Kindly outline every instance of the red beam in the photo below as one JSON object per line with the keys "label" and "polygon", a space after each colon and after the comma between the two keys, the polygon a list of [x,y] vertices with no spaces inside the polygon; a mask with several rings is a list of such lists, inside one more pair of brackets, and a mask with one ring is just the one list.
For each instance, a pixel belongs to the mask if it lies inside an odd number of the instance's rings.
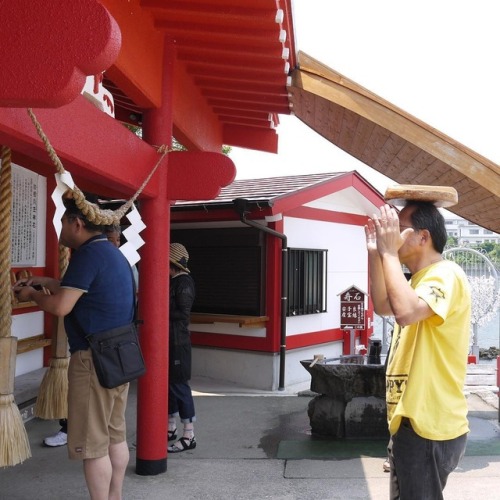
{"label": "red beam", "polygon": [[219,5],[196,2],[181,2],[169,1],[168,3],[151,0],[142,0],[141,5],[143,8],[153,11],[156,17],[179,23],[185,22],[189,19],[193,24],[198,22],[205,23],[211,23],[223,26],[229,25],[232,26],[246,26],[250,25],[258,27],[268,27],[276,24],[275,20],[277,9],[269,9],[270,2],[267,2],[265,8],[256,8],[255,3],[251,2],[249,7],[243,7],[240,5]]}
{"label": "red beam", "polygon": [[231,184],[235,177],[236,171],[233,161],[227,156],[221,153],[209,152],[171,152],[168,159],[168,185],[167,189],[168,199],[173,200],[177,199],[188,200],[213,199],[219,195],[221,188]]}
{"label": "red beam", "polygon": [[254,28],[246,25],[240,26],[239,25],[223,26],[215,23],[211,24],[204,24],[203,22],[193,23],[186,19],[185,22],[159,19],[155,21],[154,25],[156,29],[165,31],[174,38],[187,35],[200,36],[212,41],[226,41],[230,44],[236,38],[239,42],[255,40],[274,40],[279,41],[279,34],[280,30],[278,25],[261,28]]}
{"label": "red beam", "polygon": [[196,76],[207,77],[214,77],[223,80],[227,80],[237,82],[263,84],[273,84],[282,86],[286,85],[287,75],[284,71],[276,74],[271,73],[252,68],[240,68],[236,71],[226,67],[222,68],[218,68],[216,72],[210,71],[210,66],[196,63],[189,63],[188,73]]}
{"label": "red beam", "polygon": [[191,63],[196,63],[220,67],[231,67],[236,71],[240,68],[244,68],[253,67],[258,68],[262,71],[268,71],[274,73],[284,72],[285,61],[281,56],[281,49],[277,56],[272,58],[268,57],[262,57],[262,55],[246,54],[235,54],[229,50],[224,53],[220,52],[190,51],[179,50],[179,59]]}
{"label": "red beam", "polygon": [[214,107],[255,111],[271,112],[283,114],[289,114],[290,110],[289,103],[287,99],[283,99],[281,104],[275,103],[248,103],[236,101],[232,101],[221,99],[212,99],[208,99],[208,103]]}
{"label": "red beam", "polygon": [[241,117],[226,115],[219,115],[220,121],[226,124],[234,124],[239,125],[256,127],[260,128],[269,129],[271,128],[271,122],[268,120],[263,120],[253,119]]}
{"label": "red beam", "polygon": [[272,104],[281,105],[285,102],[288,106],[288,95],[284,86],[282,92],[275,94],[267,94],[248,92],[243,92],[224,90],[202,90],[203,95],[211,99],[220,99],[226,101],[247,102],[261,104]]}
{"label": "red beam", "polygon": [[307,347],[332,342],[344,340],[344,331],[338,328],[316,332],[309,332],[309,333],[287,336],[287,350]]}
{"label": "red beam", "polygon": [[183,145],[189,149],[194,149],[220,152],[223,144],[222,135],[222,127],[217,117],[200,92],[200,90],[193,82],[192,78],[186,71],[183,65],[177,64],[175,68],[174,99],[174,135]]}
{"label": "red beam", "polygon": [[278,149],[278,136],[274,129],[267,130],[251,127],[247,127],[235,125],[228,125],[223,127],[223,136],[224,144],[258,150],[273,153],[277,153]]}
{"label": "red beam", "polygon": [[207,346],[231,349],[252,351],[273,352],[273,348],[270,339],[266,338],[260,338],[244,336],[230,335],[215,335],[212,333],[206,333],[191,331],[192,344],[196,346]]}
{"label": "red beam", "polygon": [[211,89],[224,91],[226,90],[257,93],[270,94],[278,94],[282,93],[288,95],[288,92],[286,86],[286,78],[283,78],[283,80],[280,84],[238,81],[231,81],[227,79],[219,78],[213,75],[204,77],[195,77],[195,84],[207,90]]}
{"label": "red beam", "polygon": [[268,122],[272,114],[266,111],[258,111],[242,110],[222,108],[214,108],[213,111],[218,114],[220,119],[224,116],[240,118],[245,118],[257,120],[264,121]]}
{"label": "red beam", "polygon": [[176,38],[179,52],[189,54],[194,52],[216,53],[250,55],[258,56],[262,58],[272,58],[281,57],[283,52],[283,45],[276,39],[266,39],[258,43],[241,43],[236,40],[230,44],[220,41],[204,40],[200,40],[192,36],[181,36]]}
{"label": "red beam", "polygon": [[[66,106],[56,109],[35,109],[34,112],[43,130],[59,157],[65,169],[70,172],[77,185],[81,181],[88,186],[101,187],[97,190],[101,195],[111,191],[117,195],[129,196],[137,190],[158,160],[159,156],[155,149],[147,144],[117,121],[100,111],[80,95],[76,100]],[[17,108],[0,108],[0,143],[7,145],[13,150],[47,165],[51,164],[48,154],[26,110]],[[142,193],[146,196],[154,196],[158,191],[154,176]],[[52,172],[56,173],[55,165]]]}

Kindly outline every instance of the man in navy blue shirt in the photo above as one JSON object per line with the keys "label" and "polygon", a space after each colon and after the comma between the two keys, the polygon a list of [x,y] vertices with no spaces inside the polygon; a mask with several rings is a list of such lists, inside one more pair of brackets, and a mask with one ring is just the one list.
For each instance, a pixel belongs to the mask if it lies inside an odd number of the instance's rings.
{"label": "man in navy blue shirt", "polygon": [[[68,399],[68,453],[70,458],[83,460],[84,474],[91,498],[121,498],[124,477],[129,458],[129,452],[126,440],[125,415],[129,383],[113,389],[102,388],[97,379],[88,342],[85,336],[128,324],[133,321],[134,303],[133,277],[129,264],[121,252],[107,240],[102,227],[90,222],[78,208],[73,200],[65,200],[66,211],[61,220],[62,224],[60,243],[74,250],[69,265],[62,281],[46,277],[34,277],[16,283],[14,289],[20,301],[35,301],[42,310],[58,316],[63,316],[71,355],[68,373],[69,382]],[[41,285],[51,293],[37,291],[31,285]]]}

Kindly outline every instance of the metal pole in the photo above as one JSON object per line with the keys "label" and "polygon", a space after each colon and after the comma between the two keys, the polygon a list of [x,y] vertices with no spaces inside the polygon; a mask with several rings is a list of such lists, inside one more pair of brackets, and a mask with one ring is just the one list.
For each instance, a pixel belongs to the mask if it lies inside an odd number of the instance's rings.
{"label": "metal pole", "polygon": [[236,211],[239,213],[241,222],[245,224],[272,235],[282,240],[282,272],[281,295],[281,317],[280,340],[280,356],[279,379],[279,390],[285,390],[285,370],[286,348],[286,317],[288,297],[287,298],[288,284],[288,257],[287,236],[254,221],[246,219],[248,200],[240,198],[233,200]]}
{"label": "metal pole", "polygon": [[384,354],[387,353],[388,345],[387,326],[388,321],[386,317],[382,317],[382,322],[383,326],[382,333],[382,350]]}
{"label": "metal pole", "polygon": [[[500,356],[497,356],[497,387],[500,387]],[[499,403],[498,418],[499,424],[500,422],[500,405]],[[499,401],[500,404],[500,390],[498,393]]]}
{"label": "metal pole", "polygon": [[279,383],[278,389],[282,391],[285,389],[285,371],[286,349],[286,323],[287,305],[288,299],[287,295],[288,287],[288,254],[287,241],[286,236],[282,240],[282,267],[281,308],[281,317],[280,340],[280,360]]}

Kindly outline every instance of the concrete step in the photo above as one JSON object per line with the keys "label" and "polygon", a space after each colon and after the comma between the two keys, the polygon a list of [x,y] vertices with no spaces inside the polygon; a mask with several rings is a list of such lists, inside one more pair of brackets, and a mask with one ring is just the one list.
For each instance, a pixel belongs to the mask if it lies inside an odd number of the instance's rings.
{"label": "concrete step", "polygon": [[34,410],[40,386],[47,368],[41,368],[31,372],[15,377],[14,384],[14,399],[18,407],[24,423],[34,418]]}
{"label": "concrete step", "polygon": [[465,384],[467,386],[497,386],[497,369],[496,364],[468,364],[467,367],[466,381]]}

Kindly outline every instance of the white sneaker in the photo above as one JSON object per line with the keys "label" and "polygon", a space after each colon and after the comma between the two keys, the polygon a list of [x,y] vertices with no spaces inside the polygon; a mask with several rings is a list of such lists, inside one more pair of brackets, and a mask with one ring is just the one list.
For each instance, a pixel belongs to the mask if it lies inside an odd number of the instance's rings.
{"label": "white sneaker", "polygon": [[57,433],[51,436],[45,438],[43,442],[45,446],[54,447],[63,446],[67,444],[67,435],[65,432],[59,431]]}

